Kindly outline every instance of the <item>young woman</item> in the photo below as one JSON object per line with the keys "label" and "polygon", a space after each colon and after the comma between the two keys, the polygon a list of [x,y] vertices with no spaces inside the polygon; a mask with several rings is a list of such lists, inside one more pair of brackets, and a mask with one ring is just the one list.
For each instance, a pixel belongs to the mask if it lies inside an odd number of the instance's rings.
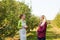
{"label": "young woman", "polygon": [[46,40],[46,33],[47,23],[44,15],[42,15],[41,18],[40,24],[39,24],[37,32],[38,40]]}
{"label": "young woman", "polygon": [[23,14],[20,15],[20,20],[18,21],[18,25],[20,37],[20,40],[26,40],[26,29],[27,27],[25,19],[25,15]]}

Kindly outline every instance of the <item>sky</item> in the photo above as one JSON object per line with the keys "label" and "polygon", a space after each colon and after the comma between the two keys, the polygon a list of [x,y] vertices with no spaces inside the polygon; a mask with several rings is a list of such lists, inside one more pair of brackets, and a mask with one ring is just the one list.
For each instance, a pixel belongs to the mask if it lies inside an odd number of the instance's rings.
{"label": "sky", "polygon": [[[29,1],[28,0],[25,0],[25,2],[27,5],[31,5],[32,6],[32,13],[33,15],[40,17],[41,15],[45,15],[47,20],[48,19],[48,20],[53,20],[57,14],[60,11],[60,0],[29,0]],[[21,0],[18,0],[21,1]],[[24,0],[23,1],[24,1]],[[30,2],[31,1],[31,2]]]}

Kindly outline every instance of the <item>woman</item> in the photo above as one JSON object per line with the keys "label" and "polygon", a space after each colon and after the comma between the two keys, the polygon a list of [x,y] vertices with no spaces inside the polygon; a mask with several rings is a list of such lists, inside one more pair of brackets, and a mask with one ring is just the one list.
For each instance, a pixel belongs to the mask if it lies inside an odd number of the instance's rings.
{"label": "woman", "polygon": [[20,40],[26,40],[26,29],[27,27],[25,19],[25,15],[23,14],[20,15],[20,20],[18,21],[18,25],[20,37]]}
{"label": "woman", "polygon": [[40,24],[39,24],[37,32],[38,40],[46,40],[46,33],[47,23],[44,15],[42,15],[41,18]]}

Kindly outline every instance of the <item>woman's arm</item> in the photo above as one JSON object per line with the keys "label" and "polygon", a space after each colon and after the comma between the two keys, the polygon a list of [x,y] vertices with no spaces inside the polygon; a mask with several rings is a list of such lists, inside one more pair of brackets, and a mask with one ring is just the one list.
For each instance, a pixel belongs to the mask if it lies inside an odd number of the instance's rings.
{"label": "woman's arm", "polygon": [[18,21],[18,29],[21,29],[22,28],[22,24],[21,21],[22,20]]}
{"label": "woman's arm", "polygon": [[40,26],[41,26],[41,27],[45,24],[46,20],[45,18]]}
{"label": "woman's arm", "polygon": [[40,32],[43,32],[44,31],[46,27],[45,26],[46,20],[44,19],[43,23],[40,25],[41,29],[40,27]]}

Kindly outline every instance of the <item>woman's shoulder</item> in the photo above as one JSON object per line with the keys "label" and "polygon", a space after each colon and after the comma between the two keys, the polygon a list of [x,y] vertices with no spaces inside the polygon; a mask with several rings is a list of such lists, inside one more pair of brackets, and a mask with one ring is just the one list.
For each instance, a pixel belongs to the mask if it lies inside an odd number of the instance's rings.
{"label": "woman's shoulder", "polygon": [[22,22],[21,18],[18,22]]}

